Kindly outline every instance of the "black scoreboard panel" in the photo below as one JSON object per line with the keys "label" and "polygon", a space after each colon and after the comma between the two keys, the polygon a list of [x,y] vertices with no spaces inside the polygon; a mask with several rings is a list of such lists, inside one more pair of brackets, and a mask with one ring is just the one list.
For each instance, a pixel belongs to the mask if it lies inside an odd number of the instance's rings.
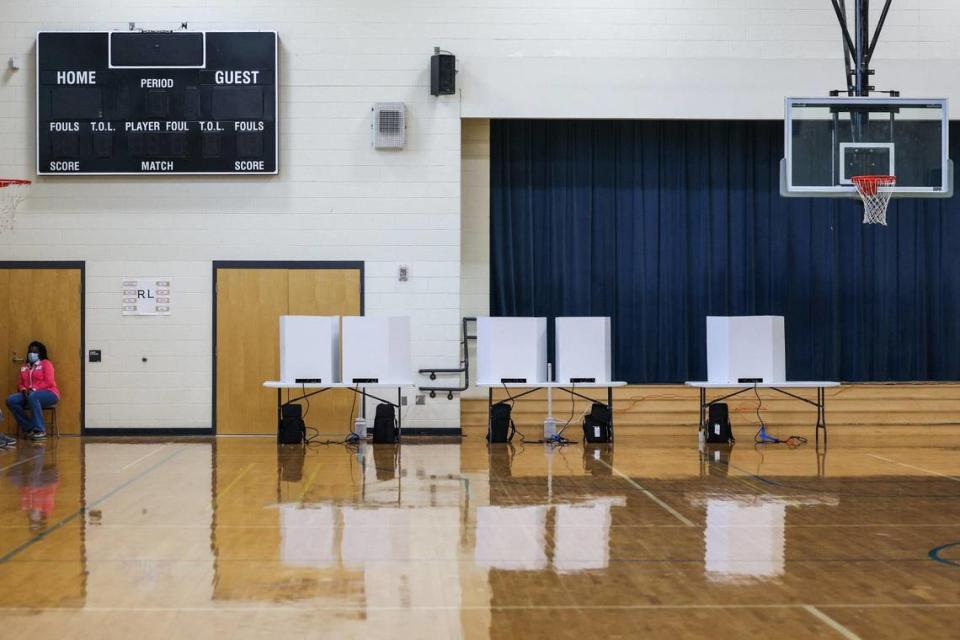
{"label": "black scoreboard panel", "polygon": [[117,174],[277,174],[277,36],[275,32],[180,32],[40,32],[37,41],[37,171],[38,175]]}

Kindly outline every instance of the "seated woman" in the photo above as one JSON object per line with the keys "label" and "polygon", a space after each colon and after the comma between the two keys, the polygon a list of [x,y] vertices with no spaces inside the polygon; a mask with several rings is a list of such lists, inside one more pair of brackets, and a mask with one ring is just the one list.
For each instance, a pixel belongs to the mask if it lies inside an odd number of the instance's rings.
{"label": "seated woman", "polygon": [[[6,404],[26,436],[34,440],[43,440],[46,436],[42,409],[56,405],[60,398],[60,393],[56,384],[54,367],[47,357],[46,347],[41,342],[35,341],[28,346],[27,362],[20,370],[18,392],[8,396]],[[30,416],[25,412],[30,409]]]}

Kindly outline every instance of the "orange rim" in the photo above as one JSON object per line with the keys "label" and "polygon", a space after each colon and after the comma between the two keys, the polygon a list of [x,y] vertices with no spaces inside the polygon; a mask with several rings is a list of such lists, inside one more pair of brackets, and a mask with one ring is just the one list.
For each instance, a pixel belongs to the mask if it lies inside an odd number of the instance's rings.
{"label": "orange rim", "polygon": [[875,195],[879,187],[888,186],[895,186],[897,177],[888,175],[865,175],[852,177],[851,180],[858,188],[862,194],[869,196]]}
{"label": "orange rim", "polygon": [[0,188],[10,186],[23,185],[27,185],[31,184],[31,180],[21,179],[4,179],[0,178]]}

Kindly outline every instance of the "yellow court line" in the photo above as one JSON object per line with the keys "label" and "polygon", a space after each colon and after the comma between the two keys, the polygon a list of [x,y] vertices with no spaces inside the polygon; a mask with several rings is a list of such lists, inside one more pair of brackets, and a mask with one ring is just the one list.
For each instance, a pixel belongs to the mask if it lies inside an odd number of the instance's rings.
{"label": "yellow court line", "polygon": [[921,467],[905,463],[889,458],[875,454],[867,453],[867,456],[887,462],[899,465],[908,468],[945,478],[956,482],[960,482],[960,478]]}
{"label": "yellow court line", "polygon": [[309,475],[302,491],[298,499],[299,503],[303,501],[305,496],[323,465],[318,464],[313,472]]}
{"label": "yellow court line", "polygon": [[218,491],[216,498],[219,500],[228,492],[236,486],[242,478],[256,463],[252,462],[242,469],[238,475],[225,487],[222,490]]}

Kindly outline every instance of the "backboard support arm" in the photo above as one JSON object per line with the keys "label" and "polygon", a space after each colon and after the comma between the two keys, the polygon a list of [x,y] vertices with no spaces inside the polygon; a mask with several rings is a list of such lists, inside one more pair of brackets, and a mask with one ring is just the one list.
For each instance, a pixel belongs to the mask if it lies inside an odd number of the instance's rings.
{"label": "backboard support arm", "polygon": [[[847,96],[854,96],[853,75],[853,71],[851,61],[851,49],[849,45],[849,34],[846,28],[845,19],[840,26],[846,36],[841,38],[843,44],[845,75],[847,90]],[[838,17],[845,17],[846,13],[846,9],[845,0],[839,0],[839,8]]]}
{"label": "backboard support arm", "polygon": [[[844,0],[830,0],[840,25],[843,42],[847,76],[846,80],[848,95],[860,97],[869,96],[874,87],[870,85],[870,77],[874,72],[870,67],[870,62],[880,37],[892,0],[886,0],[878,23],[871,39],[869,31],[869,0],[853,0],[854,31],[852,36],[847,19],[846,5]],[[850,62],[851,56],[853,60],[852,69]]]}
{"label": "backboard support arm", "polygon": [[872,59],[873,54],[878,41],[886,19],[892,0],[886,0],[886,1],[876,28],[869,48],[867,53],[866,60],[868,64]]}

